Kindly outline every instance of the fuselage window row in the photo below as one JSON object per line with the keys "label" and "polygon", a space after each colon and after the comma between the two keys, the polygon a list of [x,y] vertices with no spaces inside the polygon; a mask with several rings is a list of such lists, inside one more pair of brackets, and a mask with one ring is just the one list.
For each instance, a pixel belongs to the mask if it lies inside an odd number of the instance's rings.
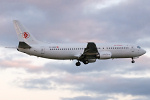
{"label": "fuselage window row", "polygon": [[83,50],[85,48],[52,48],[54,49],[49,49],[52,50]]}
{"label": "fuselage window row", "polygon": [[[52,50],[84,50],[84,48],[52,48],[54,49],[49,49]],[[106,47],[106,48],[107,49],[129,49],[129,47]],[[101,49],[101,48],[97,48],[97,49]],[[105,48],[104,46],[103,49],[105,49]]]}

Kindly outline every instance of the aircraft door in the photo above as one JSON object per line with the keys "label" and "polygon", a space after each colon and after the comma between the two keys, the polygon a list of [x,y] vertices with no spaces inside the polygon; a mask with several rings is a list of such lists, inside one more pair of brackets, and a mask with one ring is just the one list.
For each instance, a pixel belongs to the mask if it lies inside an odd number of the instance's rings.
{"label": "aircraft door", "polygon": [[44,54],[45,52],[45,48],[42,48],[41,50],[41,54]]}

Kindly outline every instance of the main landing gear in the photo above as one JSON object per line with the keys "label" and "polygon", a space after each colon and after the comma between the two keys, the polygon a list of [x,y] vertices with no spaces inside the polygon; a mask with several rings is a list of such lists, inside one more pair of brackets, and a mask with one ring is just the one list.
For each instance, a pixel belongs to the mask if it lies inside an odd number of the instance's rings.
{"label": "main landing gear", "polygon": [[80,61],[76,62],[76,66],[80,66],[82,64],[79,62]]}
{"label": "main landing gear", "polygon": [[131,63],[135,63],[134,59],[132,57],[132,59]]}
{"label": "main landing gear", "polygon": [[[90,62],[88,60],[84,60],[83,62],[84,64],[88,64]],[[76,66],[80,66],[82,64],[79,62],[80,61],[76,62]]]}

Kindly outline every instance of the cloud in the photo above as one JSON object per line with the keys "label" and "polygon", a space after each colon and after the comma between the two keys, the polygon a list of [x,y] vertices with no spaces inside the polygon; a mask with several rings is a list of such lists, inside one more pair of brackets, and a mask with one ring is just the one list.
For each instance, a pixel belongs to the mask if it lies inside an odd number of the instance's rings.
{"label": "cloud", "polygon": [[93,97],[89,96],[80,96],[72,98],[62,98],[62,100],[121,100],[119,99],[124,100],[139,100],[143,99],[144,100],[148,100],[149,98],[135,96],[127,95],[122,95],[118,94],[114,96],[113,96],[109,94],[110,95],[102,96]]}
{"label": "cloud", "polygon": [[[134,43],[139,39],[144,38],[149,36],[149,27],[148,29],[149,24],[147,20],[149,20],[149,5],[146,5],[150,2],[147,0],[145,0],[142,4],[146,6],[140,6],[141,2],[140,0],[134,1],[127,1],[121,2],[116,5],[107,7],[108,8],[102,9],[98,9],[98,8],[93,12],[87,11],[85,14],[85,9],[89,9],[89,5],[91,6],[90,9],[95,9],[95,7],[94,6],[103,4],[107,1],[102,0],[98,1],[96,0],[92,2],[90,0],[76,1],[77,0],[69,1],[68,0],[62,1],[56,1],[54,0],[42,2],[39,1],[35,2],[33,0],[21,1],[15,0],[19,3],[14,3],[10,1],[10,6],[3,6],[3,10],[4,12],[2,13],[5,18],[10,21],[10,17],[15,18],[15,17],[21,20],[21,21],[37,38],[43,40],[41,41],[56,42],[79,42],[85,40],[107,41],[108,42],[127,42]],[[16,41],[14,36],[13,36],[8,40]],[[15,35],[15,32],[12,27],[13,26],[9,26],[14,33]],[[9,37],[11,36],[9,32],[5,32]],[[0,2],[6,3],[9,1],[2,1]],[[10,11],[14,8],[14,12]],[[43,34],[43,38],[41,38],[41,34]],[[18,8],[15,7],[17,6]]]}
{"label": "cloud", "polygon": [[118,100],[112,97],[106,97],[108,96],[104,97],[106,96],[101,97],[97,97],[83,96],[78,96],[80,97],[68,98],[62,98],[62,100],[108,100],[109,99]]}
{"label": "cloud", "polygon": [[114,77],[102,75],[101,77],[99,76],[90,76],[86,75],[91,73],[83,74],[74,75],[61,73],[61,77],[58,73],[57,76],[52,76],[45,78],[32,78],[20,80],[18,81],[22,83],[18,83],[18,84],[22,84],[20,87],[31,89],[55,89],[57,88],[66,90],[70,89],[75,92],[77,92],[81,91],[85,93],[88,92],[88,93],[103,94],[121,94],[139,96],[145,96],[150,95],[149,86],[150,82],[150,78],[132,78]]}
{"label": "cloud", "polygon": [[[44,90],[55,89],[55,87],[52,87],[52,84],[50,80],[49,82],[50,78],[49,79],[45,78],[38,79],[34,78],[36,79],[30,79],[32,80],[26,79],[24,79],[24,81],[21,79],[18,79],[13,82],[16,83],[19,87],[23,88],[21,87],[28,89],[37,89],[42,90],[40,89]],[[24,82],[22,83],[21,84],[22,81]]]}

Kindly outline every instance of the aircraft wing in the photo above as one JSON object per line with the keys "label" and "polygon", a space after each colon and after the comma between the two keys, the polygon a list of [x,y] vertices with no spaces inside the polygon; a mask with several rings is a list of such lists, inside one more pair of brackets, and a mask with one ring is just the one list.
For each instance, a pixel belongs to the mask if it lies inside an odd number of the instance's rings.
{"label": "aircraft wing", "polygon": [[86,62],[87,64],[90,59],[95,59],[95,60],[100,58],[100,56],[95,43],[93,42],[88,42],[87,46],[84,50],[83,54],[79,57],[79,60],[86,64]]}

